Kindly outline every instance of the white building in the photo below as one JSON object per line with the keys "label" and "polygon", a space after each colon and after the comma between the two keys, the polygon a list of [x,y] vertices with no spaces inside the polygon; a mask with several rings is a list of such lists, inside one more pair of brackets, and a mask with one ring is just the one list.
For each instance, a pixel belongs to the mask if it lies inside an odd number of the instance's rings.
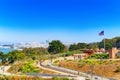
{"label": "white building", "polygon": [[33,42],[29,43],[31,42],[28,43],[17,43],[12,46],[14,47],[12,48],[17,49],[30,48],[36,48],[40,47],[47,48],[48,46],[48,44],[46,43]]}

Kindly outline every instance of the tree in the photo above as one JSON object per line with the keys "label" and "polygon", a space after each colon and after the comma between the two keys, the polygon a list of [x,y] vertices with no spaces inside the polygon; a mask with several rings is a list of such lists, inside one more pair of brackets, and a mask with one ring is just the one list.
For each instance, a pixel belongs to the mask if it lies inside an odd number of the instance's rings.
{"label": "tree", "polygon": [[[112,48],[112,44],[111,43],[106,41],[105,44],[105,49],[107,50]],[[104,48],[104,42],[103,41],[99,43],[99,48]]]}
{"label": "tree", "polygon": [[87,44],[87,49],[91,49],[96,50],[98,47],[99,42],[93,42],[95,43],[91,43]]}
{"label": "tree", "polygon": [[106,43],[105,46],[106,51],[107,50],[112,49],[112,45],[110,43]]}
{"label": "tree", "polygon": [[119,48],[120,48],[120,40],[119,38],[116,42],[116,47]]}
{"label": "tree", "polygon": [[69,48],[69,51],[71,51],[83,49],[87,48],[87,44],[85,43],[79,43],[77,44],[71,44]]}
{"label": "tree", "polygon": [[65,45],[63,44],[58,40],[53,40],[53,41],[49,43],[48,52],[51,53],[59,53],[64,51],[65,49]]}
{"label": "tree", "polygon": [[85,49],[87,46],[87,44],[85,43],[78,43],[77,45],[78,49]]}
{"label": "tree", "polygon": [[109,55],[105,53],[101,53],[103,54],[93,54],[87,57],[87,59],[99,59],[103,58],[104,59],[108,59],[109,57]]}
{"label": "tree", "polygon": [[2,62],[3,65],[6,61],[6,54],[5,54],[2,52],[0,52],[0,58]]}
{"label": "tree", "polygon": [[12,63],[17,60],[23,60],[25,57],[25,53],[24,53],[21,51],[15,50],[8,53],[8,60],[11,64]]}
{"label": "tree", "polygon": [[78,49],[78,48],[76,44],[71,44],[69,48],[69,51],[73,51]]}

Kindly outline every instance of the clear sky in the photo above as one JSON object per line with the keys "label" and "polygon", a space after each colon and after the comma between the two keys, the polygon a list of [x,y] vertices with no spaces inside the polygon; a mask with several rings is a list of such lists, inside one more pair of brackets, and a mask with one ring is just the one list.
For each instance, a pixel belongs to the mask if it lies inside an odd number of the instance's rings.
{"label": "clear sky", "polygon": [[[105,37],[106,38],[112,38],[118,36],[120,36],[120,0],[0,0],[0,42],[25,42],[38,41],[53,40],[55,39],[68,42],[88,42],[86,43],[100,41]],[[103,30],[105,31],[105,35],[103,36],[98,36],[98,33]]]}

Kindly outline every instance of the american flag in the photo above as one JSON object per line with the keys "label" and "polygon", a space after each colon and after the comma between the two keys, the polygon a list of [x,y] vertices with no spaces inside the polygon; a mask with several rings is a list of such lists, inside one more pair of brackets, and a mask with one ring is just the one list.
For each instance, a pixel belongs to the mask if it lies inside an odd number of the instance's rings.
{"label": "american flag", "polygon": [[100,36],[104,35],[104,31],[102,31],[99,33],[99,37]]}

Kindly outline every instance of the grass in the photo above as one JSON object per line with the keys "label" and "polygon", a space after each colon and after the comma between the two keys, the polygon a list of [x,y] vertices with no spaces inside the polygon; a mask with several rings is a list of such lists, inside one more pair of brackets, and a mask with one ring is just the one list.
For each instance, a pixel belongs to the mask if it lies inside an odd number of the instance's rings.
{"label": "grass", "polygon": [[74,79],[62,78],[57,77],[49,78],[44,78],[38,77],[26,76],[25,75],[21,76],[13,75],[15,76],[0,76],[0,80],[72,80]]}
{"label": "grass", "polygon": [[115,71],[116,72],[120,72],[120,67],[119,65]]}
{"label": "grass", "polygon": [[20,76],[14,75],[16,76],[0,76],[0,80],[54,80],[52,78],[46,79],[40,77],[36,77],[28,76],[30,77],[26,76]]}
{"label": "grass", "polygon": [[91,65],[94,65],[94,69],[93,73],[94,73],[101,76],[107,77],[116,78],[120,79],[120,61],[110,60],[104,60],[100,61],[98,58],[98,60],[94,59],[89,59],[87,60],[76,60],[78,61],[74,60],[69,60],[71,61],[65,60],[61,61],[58,63],[62,66],[60,67],[63,67],[76,70],[84,72],[91,72]]}
{"label": "grass", "polygon": [[31,60],[27,62],[20,62],[12,65],[8,70],[8,72],[16,73],[20,72],[21,73],[39,73],[41,71],[37,69],[33,66],[34,61]]}

